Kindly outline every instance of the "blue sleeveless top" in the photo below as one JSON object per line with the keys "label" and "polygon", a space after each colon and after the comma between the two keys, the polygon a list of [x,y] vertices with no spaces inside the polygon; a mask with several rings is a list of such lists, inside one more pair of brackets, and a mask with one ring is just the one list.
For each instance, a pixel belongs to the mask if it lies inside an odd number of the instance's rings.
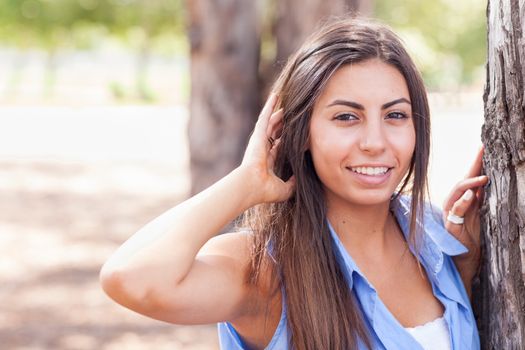
{"label": "blue sleeveless top", "polygon": [[[460,242],[447,232],[444,227],[440,210],[427,204],[424,213],[424,233],[420,253],[418,257],[411,245],[410,250],[419,260],[426,271],[432,286],[433,294],[445,307],[444,317],[449,329],[452,350],[480,350],[479,336],[469,299],[458,272],[451,257],[468,251]],[[359,303],[372,343],[373,349],[406,349],[423,350],[421,346],[405,329],[390,312],[379,298],[375,289],[368,281],[344,247],[332,226],[328,223],[335,250],[336,257],[344,273],[349,286]],[[273,336],[265,350],[281,350],[292,349],[289,345],[289,331],[286,320],[286,307],[285,296],[283,291],[281,318]],[[232,325],[227,322],[220,322],[218,326],[220,349],[227,350],[248,350]],[[407,241],[408,241],[410,218],[410,196],[401,196],[391,203],[394,215]],[[358,343],[358,350],[365,349],[363,343]]]}

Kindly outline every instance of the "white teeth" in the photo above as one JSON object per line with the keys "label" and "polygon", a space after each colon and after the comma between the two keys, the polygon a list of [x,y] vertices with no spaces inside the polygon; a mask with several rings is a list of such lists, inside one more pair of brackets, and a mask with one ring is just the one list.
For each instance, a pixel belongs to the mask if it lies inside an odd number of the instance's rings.
{"label": "white teeth", "polygon": [[385,167],[358,167],[354,168],[351,168],[351,170],[357,173],[359,173],[369,175],[381,175],[387,172],[389,168]]}

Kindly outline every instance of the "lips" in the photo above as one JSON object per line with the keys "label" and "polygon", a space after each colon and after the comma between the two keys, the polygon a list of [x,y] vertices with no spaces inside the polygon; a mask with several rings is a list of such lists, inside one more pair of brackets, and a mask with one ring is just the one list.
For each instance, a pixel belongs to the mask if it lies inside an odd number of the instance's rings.
{"label": "lips", "polygon": [[357,167],[350,167],[351,170],[357,173],[368,175],[381,175],[387,172],[390,168],[391,167],[383,166],[377,166],[373,167],[367,166],[359,166]]}
{"label": "lips", "polygon": [[[368,186],[377,186],[382,184],[386,182],[390,177],[392,168],[384,167],[377,167],[371,170],[372,174],[361,173],[355,170],[364,170],[357,167],[354,168],[347,168],[352,176],[355,180],[363,185]],[[387,169],[384,173],[381,168],[385,168]],[[365,169],[364,171],[369,172]]]}

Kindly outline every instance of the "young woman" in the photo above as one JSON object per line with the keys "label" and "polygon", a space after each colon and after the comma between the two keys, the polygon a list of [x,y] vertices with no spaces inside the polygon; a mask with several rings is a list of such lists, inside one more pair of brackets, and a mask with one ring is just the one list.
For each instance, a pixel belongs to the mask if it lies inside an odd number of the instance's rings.
{"label": "young woman", "polygon": [[[481,150],[466,178],[458,183],[445,202],[443,213],[425,203],[430,136],[430,120],[426,93],[421,77],[399,39],[385,26],[365,20],[343,19],[328,23],[311,37],[287,63],[261,113],[249,142],[241,165],[211,187],[155,218],[123,244],[101,269],[101,283],[107,294],[121,305],[153,318],[177,324],[202,324],[218,322],[221,349],[479,349],[479,339],[469,299],[471,282],[479,265],[479,205],[487,176],[481,176]],[[220,229],[241,214],[246,215],[239,231],[216,236]]]}

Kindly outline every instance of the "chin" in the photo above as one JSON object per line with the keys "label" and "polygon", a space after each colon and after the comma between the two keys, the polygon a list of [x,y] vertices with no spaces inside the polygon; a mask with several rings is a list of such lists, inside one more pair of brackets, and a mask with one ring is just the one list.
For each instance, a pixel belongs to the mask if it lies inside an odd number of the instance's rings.
{"label": "chin", "polygon": [[384,204],[385,203],[390,202],[391,196],[392,195],[373,195],[365,198],[361,198],[357,199],[353,202],[358,205],[368,206]]}
{"label": "chin", "polygon": [[348,203],[352,205],[367,206],[372,206],[384,204],[390,202],[393,191],[388,191],[384,189],[380,190],[365,190],[353,191],[351,194],[347,193],[343,195],[339,194],[334,194],[337,196],[343,201]]}

